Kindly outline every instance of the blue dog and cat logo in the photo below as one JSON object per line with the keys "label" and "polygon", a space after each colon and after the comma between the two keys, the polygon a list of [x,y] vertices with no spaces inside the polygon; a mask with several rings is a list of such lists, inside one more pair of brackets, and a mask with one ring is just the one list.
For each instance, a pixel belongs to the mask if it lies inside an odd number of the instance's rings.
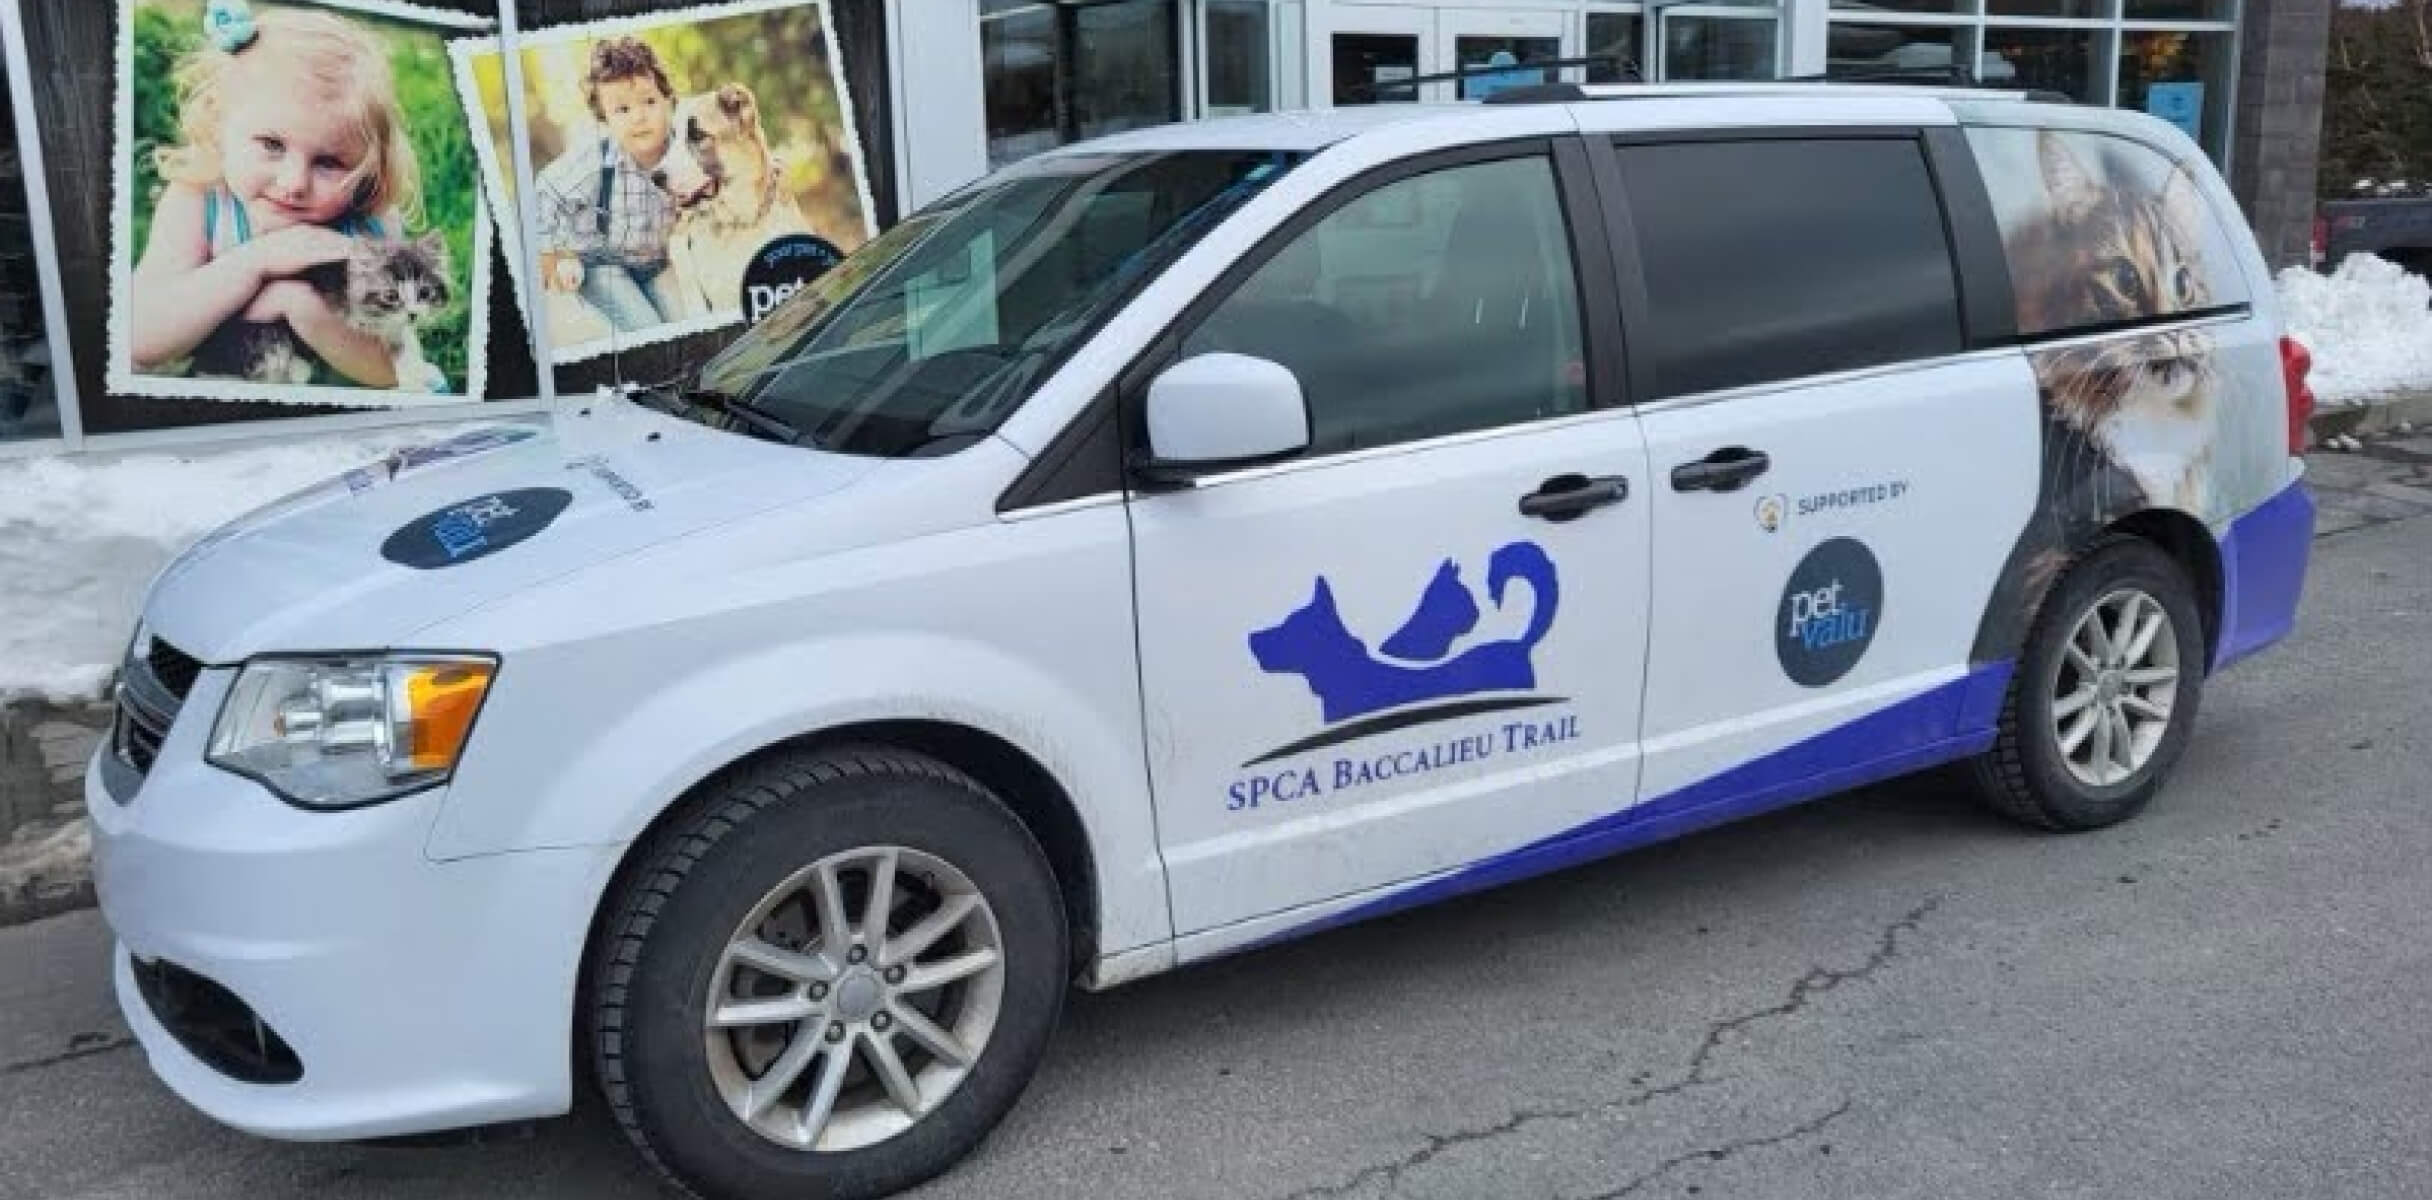
{"label": "blue dog and cat logo", "polygon": [[541,532],[571,504],[571,492],[556,488],[525,488],[478,496],[423,515],[394,531],[382,544],[382,556],[401,565],[428,570],[460,564],[506,549]]}
{"label": "blue dog and cat logo", "polygon": [[1324,720],[1331,725],[1390,708],[1490,691],[1527,690],[1536,686],[1532,652],[1552,627],[1560,597],[1555,566],[1540,546],[1524,541],[1501,546],[1489,559],[1487,583],[1491,600],[1501,609],[1512,581],[1526,581],[1534,595],[1528,627],[1518,637],[1476,645],[1453,655],[1452,644],[1475,628],[1482,612],[1454,563],[1447,559],[1424,587],[1414,613],[1373,652],[1343,622],[1329,580],[1318,576],[1312,600],[1276,625],[1251,633],[1248,644],[1260,667],[1270,672],[1302,675],[1320,701]]}
{"label": "blue dog and cat logo", "polygon": [[1849,537],[1836,537],[1816,545],[1797,565],[1786,584],[1776,618],[1776,647],[1783,670],[1794,682],[1811,687],[1827,685],[1845,676],[1862,658],[1881,623],[1883,603],[1882,574],[1874,555],[1861,543]]}
{"label": "blue dog and cat logo", "polygon": [[1561,603],[1558,571],[1545,550],[1530,541],[1502,545],[1486,560],[1486,600],[1518,622],[1521,604],[1527,604],[1525,625],[1516,635],[1462,643],[1477,630],[1484,611],[1455,562],[1447,558],[1423,584],[1411,614],[1373,648],[1344,622],[1330,579],[1318,575],[1310,600],[1279,621],[1248,634],[1249,655],[1267,673],[1299,676],[1317,700],[1324,730],[1248,760],[1244,768],[1261,768],[1231,783],[1228,808],[1250,809],[1464,765],[1507,754],[1538,751],[1580,736],[1577,714],[1495,722],[1452,736],[1285,766],[1263,766],[1307,752],[1418,725],[1493,712],[1567,703],[1565,697],[1540,694],[1534,654],[1552,629]]}

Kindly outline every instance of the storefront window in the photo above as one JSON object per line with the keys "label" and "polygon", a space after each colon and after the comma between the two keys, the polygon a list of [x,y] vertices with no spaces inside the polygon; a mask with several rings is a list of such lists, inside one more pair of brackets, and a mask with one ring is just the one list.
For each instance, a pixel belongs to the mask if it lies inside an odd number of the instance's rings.
{"label": "storefront window", "polygon": [[1769,80],[1777,77],[1776,56],[1777,23],[1771,16],[1756,19],[1666,15],[1663,19],[1665,51],[1664,77],[1669,80]]}
{"label": "storefront window", "polygon": [[1972,13],[1978,8],[1974,0],[1832,0],[1831,7],[1836,13],[1888,13],[1903,12],[1937,14]]}
{"label": "storefront window", "polygon": [[2147,112],[2174,123],[2207,148],[2220,144],[2230,47],[2228,34],[2167,31],[2133,31],[2122,34],[2118,105]]}
{"label": "storefront window", "polygon": [[1927,72],[1967,65],[1974,36],[1972,29],[1943,26],[1907,26],[1833,22],[1829,28],[1827,50],[1827,73],[1833,77],[1877,75],[1896,72]]}
{"label": "storefront window", "polygon": [[1001,165],[1061,144],[1179,119],[1179,51],[1175,0],[1104,0],[1087,4],[1022,3],[1017,0],[983,0],[981,24],[988,147],[991,165]]}
{"label": "storefront window", "polygon": [[2010,16],[2043,18],[2092,19],[2104,16],[2105,4],[2100,0],[1988,0],[1987,11],[1995,16]]}
{"label": "storefront window", "polygon": [[2132,21],[2230,21],[2235,15],[2234,0],[2125,0],[2125,19]]}
{"label": "storefront window", "polygon": [[2108,34],[2092,29],[1993,28],[1987,29],[1980,78],[2022,88],[2059,92],[2081,103],[2099,103],[2103,98],[2107,68],[2099,45]]}
{"label": "storefront window", "polygon": [[1336,32],[1331,39],[1331,93],[1334,105],[1347,106],[1385,102],[1416,102],[1420,89],[1414,86],[1395,87],[1391,84],[1418,76],[1421,50],[1420,38],[1413,35]]}
{"label": "storefront window", "polygon": [[1205,7],[1205,63],[1207,116],[1221,116],[1268,111],[1272,106],[1269,5],[1266,0],[1207,0]]}
{"label": "storefront window", "polygon": [[1586,16],[1587,54],[1603,60],[1589,65],[1587,77],[1589,83],[1619,83],[1644,78],[1647,70],[1641,42],[1644,16],[1637,12],[1619,13],[1591,13]]}
{"label": "storefront window", "polygon": [[0,127],[10,131],[9,144],[0,147],[0,441],[58,436],[61,430],[51,373],[32,231],[24,187],[23,166],[14,142],[14,112],[10,105],[5,74],[0,76]]}

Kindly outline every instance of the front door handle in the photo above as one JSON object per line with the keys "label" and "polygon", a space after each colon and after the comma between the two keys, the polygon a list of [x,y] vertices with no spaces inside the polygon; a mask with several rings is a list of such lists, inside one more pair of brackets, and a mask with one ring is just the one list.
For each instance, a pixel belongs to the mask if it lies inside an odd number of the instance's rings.
{"label": "front door handle", "polygon": [[1674,490],[1683,492],[1698,491],[1730,492],[1739,489],[1765,473],[1771,465],[1767,453],[1738,446],[1718,449],[1702,460],[1678,465],[1672,469],[1671,480]]}
{"label": "front door handle", "polygon": [[1620,502],[1628,496],[1627,479],[1621,476],[1587,476],[1579,474],[1567,474],[1547,479],[1537,491],[1521,496],[1518,509],[1523,515],[1559,522],[1576,518],[1595,508]]}

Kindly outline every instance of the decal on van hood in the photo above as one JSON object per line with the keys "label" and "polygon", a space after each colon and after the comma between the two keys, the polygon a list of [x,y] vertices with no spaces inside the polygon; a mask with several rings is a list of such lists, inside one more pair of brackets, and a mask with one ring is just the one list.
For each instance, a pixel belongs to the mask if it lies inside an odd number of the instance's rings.
{"label": "decal on van hood", "polygon": [[539,435],[539,430],[527,426],[507,425],[469,431],[433,444],[409,447],[392,452],[373,464],[348,470],[341,477],[350,492],[362,493],[417,469],[471,456],[526,441]]}
{"label": "decal on van hood", "polygon": [[401,644],[418,631],[514,594],[671,540],[846,488],[879,466],[879,459],[830,454],[721,432],[612,398],[591,403],[588,416],[567,412],[509,438],[457,439],[364,468],[381,478],[367,490],[338,475],[229,523],[170,564],[155,581],[145,614],[162,636],[206,662],[228,663],[255,652]]}
{"label": "decal on van hood", "polygon": [[1489,557],[1487,582],[1490,601],[1502,609],[1514,580],[1528,584],[1532,604],[1526,629],[1516,637],[1472,645],[1454,652],[1455,643],[1476,628],[1482,610],[1451,559],[1445,560],[1422,588],[1414,612],[1373,651],[1342,620],[1329,579],[1318,575],[1311,600],[1276,624],[1250,633],[1247,646],[1256,663],[1268,673],[1300,675],[1318,700],[1328,731],[1251,760],[1258,762],[1386,730],[1460,715],[1561,702],[1561,697],[1509,694],[1470,700],[1483,693],[1528,693],[1537,687],[1533,651],[1553,627],[1559,604],[1559,580],[1553,560],[1535,542],[1517,541],[1502,546]]}
{"label": "decal on van hood", "polygon": [[432,511],[400,527],[386,539],[379,550],[384,559],[412,568],[427,570],[457,565],[512,547],[542,531],[572,504],[572,494],[560,488],[526,488],[488,494]]}

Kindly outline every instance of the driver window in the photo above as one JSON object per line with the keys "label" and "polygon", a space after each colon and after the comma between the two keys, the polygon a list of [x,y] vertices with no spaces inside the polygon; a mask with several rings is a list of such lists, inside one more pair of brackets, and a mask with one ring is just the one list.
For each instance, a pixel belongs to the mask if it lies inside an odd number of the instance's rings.
{"label": "driver window", "polygon": [[1311,453],[1340,452],[1581,412],[1587,407],[1582,341],[1571,252],[1551,161],[1544,156],[1526,156],[1441,169],[1379,186],[1326,215],[1263,264],[1183,341],[1182,356],[1223,350],[1274,360],[1297,375],[1312,411]]}

